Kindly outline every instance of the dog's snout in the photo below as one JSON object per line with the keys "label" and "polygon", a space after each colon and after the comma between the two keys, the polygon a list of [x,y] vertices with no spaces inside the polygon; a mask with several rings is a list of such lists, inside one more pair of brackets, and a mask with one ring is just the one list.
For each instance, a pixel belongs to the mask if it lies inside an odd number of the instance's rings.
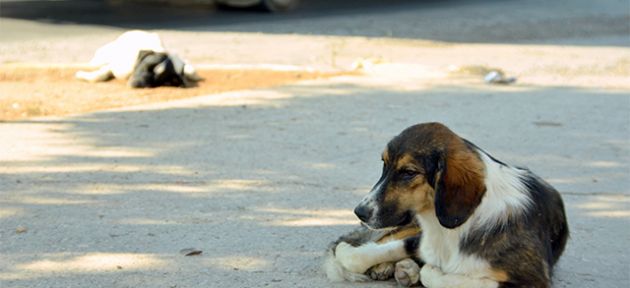
{"label": "dog's snout", "polygon": [[372,212],[373,212],[371,208],[365,205],[360,205],[356,207],[354,211],[355,215],[362,221],[364,222],[368,222],[368,221],[371,217]]}

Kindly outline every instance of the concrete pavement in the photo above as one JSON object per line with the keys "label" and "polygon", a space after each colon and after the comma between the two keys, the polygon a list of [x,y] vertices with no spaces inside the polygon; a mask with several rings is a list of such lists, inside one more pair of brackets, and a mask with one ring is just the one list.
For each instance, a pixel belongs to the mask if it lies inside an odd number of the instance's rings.
{"label": "concrete pavement", "polygon": [[[389,138],[411,123],[440,120],[503,160],[530,167],[561,190],[567,205],[572,233],[571,241],[558,267],[556,287],[621,287],[628,283],[628,228],[628,148],[630,98],[626,92],[573,88],[515,86],[499,87],[465,83],[440,85],[435,78],[418,76],[383,81],[377,69],[372,75],[303,83],[269,90],[236,92],[165,104],[72,117],[0,124],[2,142],[2,213],[0,278],[4,287],[331,287],[319,269],[319,257],[327,243],[357,223],[350,210],[378,177],[380,151]],[[200,257],[183,257],[178,251],[191,246],[205,251]],[[16,233],[17,226],[29,229],[24,233]]]}

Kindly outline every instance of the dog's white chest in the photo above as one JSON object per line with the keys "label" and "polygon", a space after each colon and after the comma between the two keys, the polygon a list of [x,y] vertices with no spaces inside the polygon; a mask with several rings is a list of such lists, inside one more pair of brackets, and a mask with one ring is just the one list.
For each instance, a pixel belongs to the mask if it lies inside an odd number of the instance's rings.
{"label": "dog's white chest", "polygon": [[423,234],[420,246],[420,256],[425,263],[438,267],[445,273],[450,273],[467,275],[472,277],[481,278],[485,276],[490,266],[488,262],[473,255],[469,255],[461,253],[459,248],[460,240],[460,231],[457,229],[444,229],[434,217],[430,216],[428,217],[419,217],[419,221],[423,229]]}

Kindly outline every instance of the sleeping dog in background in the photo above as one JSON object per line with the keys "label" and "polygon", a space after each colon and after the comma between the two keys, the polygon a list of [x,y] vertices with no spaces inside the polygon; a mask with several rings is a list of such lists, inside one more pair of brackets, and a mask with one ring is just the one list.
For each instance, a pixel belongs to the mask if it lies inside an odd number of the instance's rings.
{"label": "sleeping dog in background", "polygon": [[202,79],[197,75],[194,67],[173,53],[169,53],[164,47],[160,38],[157,34],[138,30],[132,30],[124,33],[115,40],[98,49],[89,64],[97,70],[91,71],[80,71],[75,74],[76,78],[91,82],[107,81],[113,78],[120,79],[128,79],[128,84],[134,88],[140,88],[164,86],[186,87],[193,86]]}
{"label": "sleeping dog in background", "polygon": [[[563,252],[569,233],[563,202],[559,193],[546,182],[528,170],[508,165],[496,159],[472,143],[458,136],[441,123],[427,123],[409,127],[389,142],[382,155],[384,164],[381,177],[371,191],[355,209],[355,214],[366,228],[342,237],[329,248],[325,266],[326,274],[333,280],[349,280],[384,279],[394,276],[401,286],[421,284],[428,288],[441,287],[550,287],[553,267]],[[411,226],[416,221],[423,231],[416,234],[396,236],[398,228]],[[394,237],[377,239],[389,233]]]}

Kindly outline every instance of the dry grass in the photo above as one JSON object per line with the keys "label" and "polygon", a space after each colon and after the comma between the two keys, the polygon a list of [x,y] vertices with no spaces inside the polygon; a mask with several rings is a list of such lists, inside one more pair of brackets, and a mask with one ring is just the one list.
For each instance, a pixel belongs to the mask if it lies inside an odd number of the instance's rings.
{"label": "dry grass", "polygon": [[117,80],[101,83],[89,83],[78,81],[73,76],[77,69],[53,67],[28,67],[12,65],[0,66],[0,121],[9,121],[41,116],[56,116],[95,111],[111,108],[121,107],[186,98],[221,92],[237,90],[269,87],[291,83],[296,81],[332,77],[340,73],[329,73],[294,71],[248,70],[202,70],[198,73],[206,80],[200,83],[198,87],[188,88],[161,87],[152,89],[132,89],[127,86],[125,81]]}

